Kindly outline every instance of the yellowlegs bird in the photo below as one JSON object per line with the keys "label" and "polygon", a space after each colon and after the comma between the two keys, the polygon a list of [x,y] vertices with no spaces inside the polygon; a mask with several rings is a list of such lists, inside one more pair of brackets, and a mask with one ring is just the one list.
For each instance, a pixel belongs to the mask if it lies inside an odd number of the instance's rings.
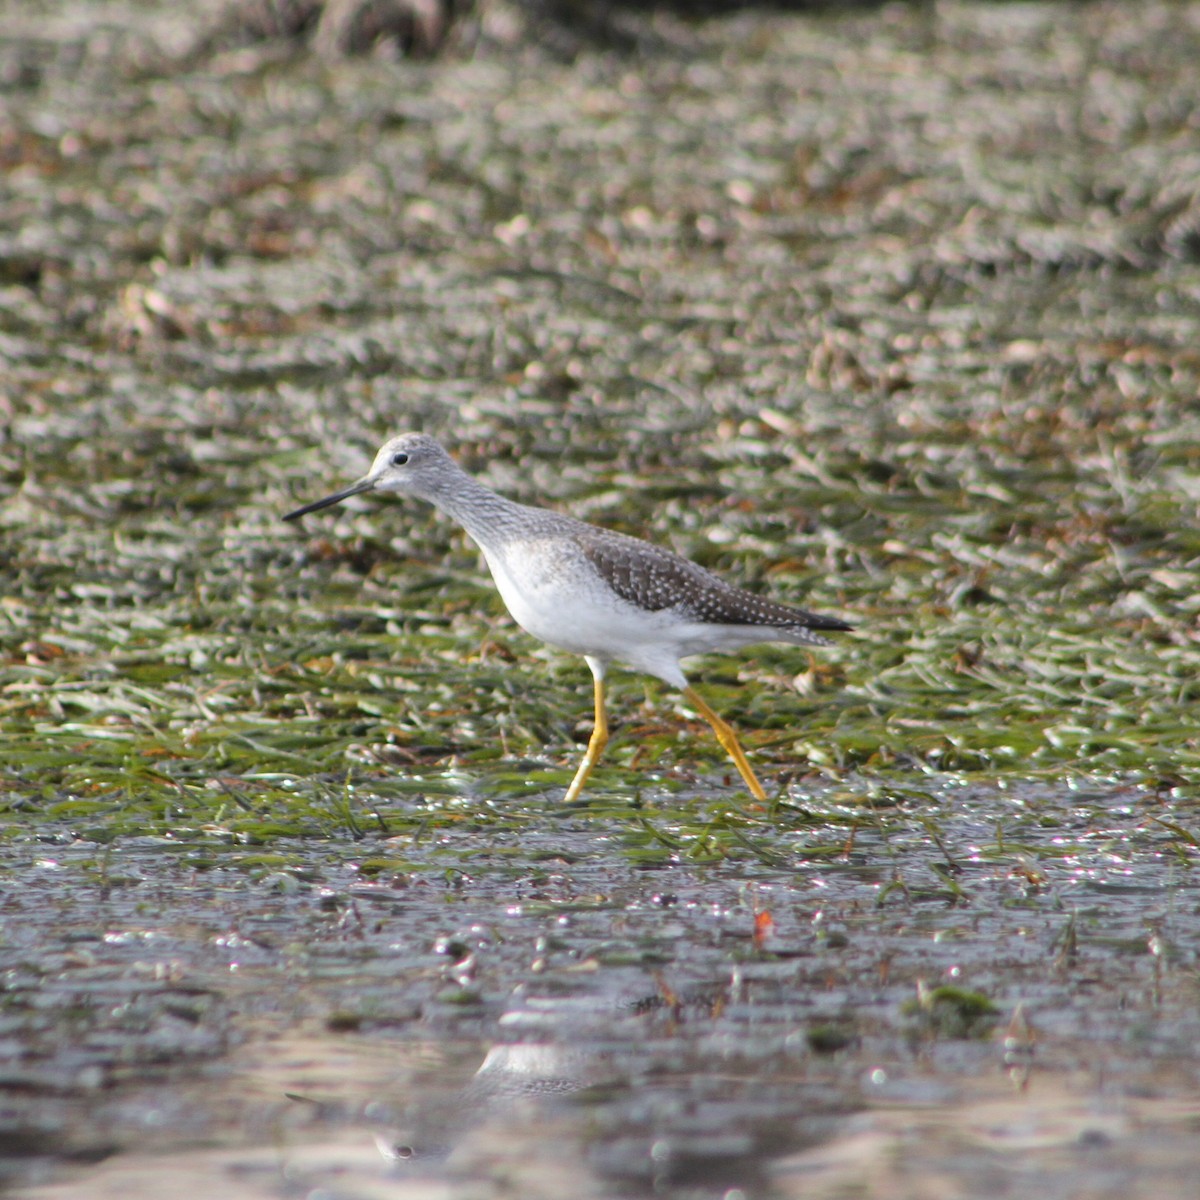
{"label": "yellowlegs bird", "polygon": [[852,628],[843,621],[764,599],[725,583],[705,569],[661,547],[542,508],[521,505],[495,493],[461,469],[432,437],[412,433],[396,436],[382,445],[368,473],[350,487],[285,515],[289,521],[366,492],[404,492],[429,502],[461,525],[482,550],[498,590],[515,621],[530,634],[551,645],[583,655],[594,677],[595,724],[584,757],[565,796],[568,802],[577,799],[608,739],[604,676],[614,660],[674,685],[709,723],[756,799],[766,797],[731,727],[691,688],[679,664],[684,657],[771,641],[805,644],[829,644],[816,630],[838,631]]}

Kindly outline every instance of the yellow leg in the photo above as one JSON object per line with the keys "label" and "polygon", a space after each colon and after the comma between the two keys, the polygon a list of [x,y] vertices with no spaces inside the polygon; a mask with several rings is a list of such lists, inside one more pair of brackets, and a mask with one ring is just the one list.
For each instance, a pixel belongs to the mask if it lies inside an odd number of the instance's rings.
{"label": "yellow leg", "polygon": [[732,727],[717,714],[692,687],[688,685],[682,693],[688,701],[712,727],[719,742],[732,759],[753,796],[759,800],[766,800],[766,795],[749,764]]}
{"label": "yellow leg", "polygon": [[578,798],[595,764],[608,742],[609,738],[605,701],[605,688],[603,676],[594,675],[595,723],[584,757],[565,796],[565,802],[572,802]]}

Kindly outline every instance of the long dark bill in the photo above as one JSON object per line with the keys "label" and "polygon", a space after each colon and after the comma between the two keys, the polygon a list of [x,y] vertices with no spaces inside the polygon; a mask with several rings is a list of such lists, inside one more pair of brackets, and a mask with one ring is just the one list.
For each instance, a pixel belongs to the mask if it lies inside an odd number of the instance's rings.
{"label": "long dark bill", "polygon": [[290,521],[311,513],[334,505],[350,497],[373,490],[375,485],[373,481],[361,480],[349,488],[299,508],[285,515],[282,519],[286,521]]}

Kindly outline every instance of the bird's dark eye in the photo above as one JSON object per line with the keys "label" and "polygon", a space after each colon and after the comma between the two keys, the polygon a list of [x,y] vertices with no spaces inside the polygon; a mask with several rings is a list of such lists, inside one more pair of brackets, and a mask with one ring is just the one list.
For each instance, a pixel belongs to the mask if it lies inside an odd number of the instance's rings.
{"label": "bird's dark eye", "polygon": [[404,466],[409,460],[409,455],[404,452],[396,452],[391,457],[391,464],[395,466]]}

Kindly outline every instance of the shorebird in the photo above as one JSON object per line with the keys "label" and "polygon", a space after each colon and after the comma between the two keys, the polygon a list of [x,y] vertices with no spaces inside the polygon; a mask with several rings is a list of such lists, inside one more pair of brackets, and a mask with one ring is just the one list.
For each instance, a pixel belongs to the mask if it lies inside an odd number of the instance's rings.
{"label": "shorebird", "polygon": [[605,683],[608,667],[615,661],[651,675],[680,690],[691,706],[709,723],[755,799],[767,798],[732,729],[690,685],[679,664],[684,657],[771,641],[813,645],[829,644],[819,632],[851,630],[847,622],[765,599],[731,585],[670,550],[539,507],[525,506],[499,495],[461,469],[433,437],[409,432],[389,439],[378,452],[368,473],[349,487],[285,515],[290,521],[363,493],[404,493],[425,500],[460,524],[481,549],[495,583],[513,619],[528,633],[552,646],[584,656],[593,676],[595,721],[586,751],[564,798],[573,802],[580,794],[609,739]]}

